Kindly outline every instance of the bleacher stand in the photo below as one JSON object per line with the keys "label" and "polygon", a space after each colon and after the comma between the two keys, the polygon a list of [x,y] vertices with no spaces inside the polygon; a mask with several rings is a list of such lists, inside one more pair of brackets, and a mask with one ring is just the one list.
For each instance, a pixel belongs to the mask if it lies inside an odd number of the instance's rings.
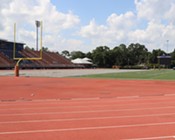
{"label": "bleacher stand", "polygon": [[[43,56],[42,60],[36,60],[38,61],[32,60],[33,61],[25,60],[21,61],[20,64],[20,68],[25,69],[46,69],[69,68],[82,68],[82,66],[78,66],[74,64],[68,59],[64,57],[57,53],[43,51]],[[9,41],[1,39],[0,40],[0,69],[12,69],[14,68],[17,61],[13,59],[13,52],[14,42]],[[27,58],[25,57],[31,58],[35,57],[35,58],[39,57],[40,52],[28,49],[24,49],[24,43],[16,43],[15,56],[15,57],[22,58]]]}

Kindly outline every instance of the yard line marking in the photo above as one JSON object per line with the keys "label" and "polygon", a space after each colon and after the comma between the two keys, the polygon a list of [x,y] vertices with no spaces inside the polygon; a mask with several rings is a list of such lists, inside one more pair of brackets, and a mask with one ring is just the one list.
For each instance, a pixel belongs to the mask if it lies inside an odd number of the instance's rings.
{"label": "yard line marking", "polygon": [[123,116],[119,116],[103,117],[97,117],[81,118],[76,118],[60,119],[55,119],[39,120],[34,120],[18,121],[12,121],[0,122],[0,124],[8,124],[12,123],[10,124],[25,123],[31,123],[46,122],[54,122],[69,121],[75,121],[90,120],[105,119],[114,119],[129,118],[136,118],[147,117],[162,116],[166,116],[175,115],[175,113],[168,113],[166,114],[156,114],[140,115],[133,115]]}
{"label": "yard line marking", "polygon": [[142,110],[148,110],[159,109],[157,110],[162,109],[168,109],[175,108],[175,106],[169,106],[165,107],[158,107],[146,108],[142,108],[126,109],[115,109],[103,110],[99,110],[83,111],[74,111],[70,112],[72,111],[62,112],[50,112],[34,113],[22,113],[16,114],[18,113],[14,114],[0,114],[0,116],[18,116],[33,115],[37,115],[52,114],[71,114],[86,113],[90,113],[105,112],[115,112],[130,111],[134,111],[139,110],[137,111]]}
{"label": "yard line marking", "polygon": [[175,138],[175,134],[174,136],[165,136],[153,137],[139,138],[125,139],[122,140],[152,140],[157,139],[155,140],[160,139],[164,139]]}
{"label": "yard line marking", "polygon": [[92,130],[110,129],[123,128],[141,127],[152,126],[170,125],[174,125],[175,123],[175,122],[163,122],[161,123],[152,123],[142,124],[126,125],[110,126],[102,126],[86,127],[74,128],[70,128],[56,129],[40,130],[35,130],[19,131],[14,131],[0,132],[0,135],[4,135],[17,134],[22,134],[37,133],[42,133],[55,132],[59,132],[74,131]]}

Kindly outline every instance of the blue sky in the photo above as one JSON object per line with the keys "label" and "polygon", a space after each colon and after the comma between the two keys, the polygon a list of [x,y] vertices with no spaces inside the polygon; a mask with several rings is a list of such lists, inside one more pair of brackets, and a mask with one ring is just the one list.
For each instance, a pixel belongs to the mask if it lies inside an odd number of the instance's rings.
{"label": "blue sky", "polygon": [[107,17],[113,13],[121,14],[126,12],[129,11],[135,11],[135,7],[134,2],[133,0],[52,0],[52,3],[56,6],[59,11],[64,12],[72,11],[72,12],[80,17],[82,24],[88,24],[90,20],[94,18],[99,24],[103,24],[106,20]]}
{"label": "blue sky", "polygon": [[[17,23],[17,41],[26,43],[30,47],[35,48],[36,33],[35,26],[35,20],[42,20],[44,24],[43,37],[43,45],[53,51],[58,51],[60,52],[64,50],[73,51],[81,51],[86,52],[94,50],[97,46],[109,46],[111,49],[123,43],[127,45],[131,43],[139,43],[144,45],[151,51],[154,49],[161,49],[166,51],[168,46],[169,52],[174,50],[175,46],[175,0],[12,0],[1,0],[0,11],[0,37],[9,40],[13,40],[13,22]],[[167,40],[169,40],[168,44],[167,46]]]}

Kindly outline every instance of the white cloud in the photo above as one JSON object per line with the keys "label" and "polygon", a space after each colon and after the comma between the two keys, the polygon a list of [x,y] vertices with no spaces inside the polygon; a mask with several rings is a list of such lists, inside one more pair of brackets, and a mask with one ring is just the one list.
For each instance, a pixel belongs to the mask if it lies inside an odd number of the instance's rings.
{"label": "white cloud", "polygon": [[[30,46],[33,47],[35,40],[35,20],[42,20],[44,24],[44,35],[47,35],[52,36],[52,41],[56,43],[53,44],[59,44],[57,37],[62,31],[74,28],[74,26],[78,25],[80,21],[79,16],[75,15],[70,11],[66,13],[59,12],[56,8],[50,1],[50,0],[19,0],[2,0],[4,1],[0,3],[4,3],[0,6],[0,38],[4,38],[9,40],[13,40],[13,25],[16,21],[17,25],[17,37],[18,41],[25,42]],[[55,46],[50,46],[52,45],[47,43],[51,49],[57,47]],[[42,37],[46,39],[45,42],[47,42],[48,37]]]}
{"label": "white cloud", "polygon": [[53,36],[51,35],[45,35],[43,40],[43,44],[46,45],[44,46],[49,48],[49,50],[58,51],[60,52],[64,50],[70,50],[68,51],[79,50],[77,49],[82,50],[83,48],[81,47],[85,46],[81,40],[75,39],[66,39],[60,36],[55,37],[58,39],[57,40],[56,42],[54,37],[53,39]]}
{"label": "white cloud", "polygon": [[95,19],[94,19],[90,21],[89,25],[87,25],[81,28],[80,34],[84,37],[90,38],[88,37],[92,38],[97,37],[101,35],[105,32],[107,28],[105,26],[101,25],[97,25],[95,21]]}
{"label": "white cloud", "polygon": [[150,21],[152,22],[149,22],[147,27],[146,29],[131,31],[129,34],[129,38],[131,42],[139,42],[145,44],[149,50],[156,49],[158,49],[159,48],[164,50],[167,51],[167,46],[166,41],[169,40],[169,52],[170,50],[172,51],[174,47],[175,41],[174,42],[175,30],[175,26],[171,24],[172,25],[165,25],[158,23],[154,22]]}
{"label": "white cloud", "polygon": [[135,27],[136,20],[135,19],[135,15],[131,12],[127,12],[127,13],[119,15],[118,15],[114,13],[109,16],[106,21],[106,24],[102,25],[98,25],[93,18],[88,25],[82,27],[80,31],[80,34],[81,36],[91,40],[91,41],[95,48],[96,47],[100,45],[118,45],[115,43],[122,41],[124,41],[126,36],[127,32]]}
{"label": "white cloud", "polygon": [[[164,1],[160,0],[135,0],[135,4],[137,9],[137,11],[134,15],[134,13],[129,11],[125,13],[118,15],[115,13],[111,14],[106,20],[106,24],[100,25],[99,25],[93,20],[87,25],[82,27],[80,31],[80,35],[90,40],[94,46],[92,47],[95,47],[101,45],[108,45],[109,47],[113,47],[120,44],[120,43],[124,43],[128,45],[130,43],[136,43],[136,42],[144,44],[149,50],[156,49],[160,48],[166,50],[166,40],[169,40],[169,50],[173,50],[175,42],[174,40],[175,32],[175,17],[173,13],[175,13],[175,0],[168,0]],[[144,23],[144,27],[140,25]]]}
{"label": "white cloud", "polygon": [[110,15],[107,19],[107,24],[108,24],[110,28],[115,29],[126,30],[132,28],[133,28],[135,21],[135,14],[134,16],[133,12],[128,12],[124,14],[118,15],[114,13]]}
{"label": "white cloud", "polygon": [[131,42],[132,40],[135,41],[133,40],[140,42],[140,41],[142,42],[146,42],[150,43],[155,41],[159,38],[161,38],[163,34],[163,29],[166,27],[164,26],[163,25],[152,22],[150,22],[149,21],[148,26],[146,29],[140,30],[138,29],[132,32],[130,32],[130,37],[129,35]]}
{"label": "white cloud", "polygon": [[137,9],[139,19],[140,18],[144,18],[148,20],[162,20],[163,17],[164,19],[171,6],[172,2],[174,2],[174,0],[135,0],[136,7]]}
{"label": "white cloud", "polygon": [[[168,19],[169,22],[175,24],[175,13],[174,15],[175,11],[175,3],[171,3],[171,7],[170,5],[169,9],[167,13],[166,11],[165,18]],[[175,1],[174,0],[174,2],[175,2]]]}
{"label": "white cloud", "polygon": [[[1,0],[0,11],[0,38],[8,39],[9,40],[13,40],[13,23],[16,22],[17,24],[17,37],[18,41],[22,42],[26,42],[28,46],[35,47],[35,20],[42,20],[44,25],[43,45],[51,50],[61,51],[66,49],[70,51],[77,50],[81,50],[85,52],[93,50],[96,46],[106,45],[110,47],[113,47],[122,43],[126,44],[139,42],[146,45],[149,50],[160,48],[166,50],[166,40],[169,40],[169,50],[173,50],[175,42],[174,40],[175,32],[175,0],[135,0],[136,11],[129,11],[121,14],[113,13],[106,18],[106,22],[102,24],[98,24],[97,19],[93,19],[86,25],[81,25],[80,17],[69,11],[65,13],[59,11],[59,9],[51,3],[51,0]],[[144,26],[142,25],[144,22]]]}
{"label": "white cloud", "polygon": [[136,7],[137,9],[137,13],[138,19],[145,19],[148,21],[147,26],[145,29],[138,29],[130,33],[129,37],[131,38],[131,41],[137,40],[135,41],[141,42],[146,45],[150,50],[158,48],[163,49],[166,51],[167,50],[166,46],[167,47],[166,41],[169,40],[169,51],[172,51],[174,48],[175,40],[174,42],[175,28],[175,18],[174,14],[175,10],[175,0],[164,0],[166,1],[158,0],[135,0]]}

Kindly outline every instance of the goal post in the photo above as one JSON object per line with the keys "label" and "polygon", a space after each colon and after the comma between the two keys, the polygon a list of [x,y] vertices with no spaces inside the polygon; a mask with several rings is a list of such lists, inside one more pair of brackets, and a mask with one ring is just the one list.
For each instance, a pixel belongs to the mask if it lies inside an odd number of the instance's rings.
{"label": "goal post", "polygon": [[[42,60],[43,54],[42,39],[43,25],[42,21],[36,21],[40,23],[40,50],[39,57],[16,57],[16,49],[17,51],[16,46],[16,23],[14,23],[14,39],[13,54],[13,60],[17,60],[16,64],[15,65],[15,76],[18,77],[19,75],[19,63],[23,60]],[[38,25],[37,28],[39,27]]]}

